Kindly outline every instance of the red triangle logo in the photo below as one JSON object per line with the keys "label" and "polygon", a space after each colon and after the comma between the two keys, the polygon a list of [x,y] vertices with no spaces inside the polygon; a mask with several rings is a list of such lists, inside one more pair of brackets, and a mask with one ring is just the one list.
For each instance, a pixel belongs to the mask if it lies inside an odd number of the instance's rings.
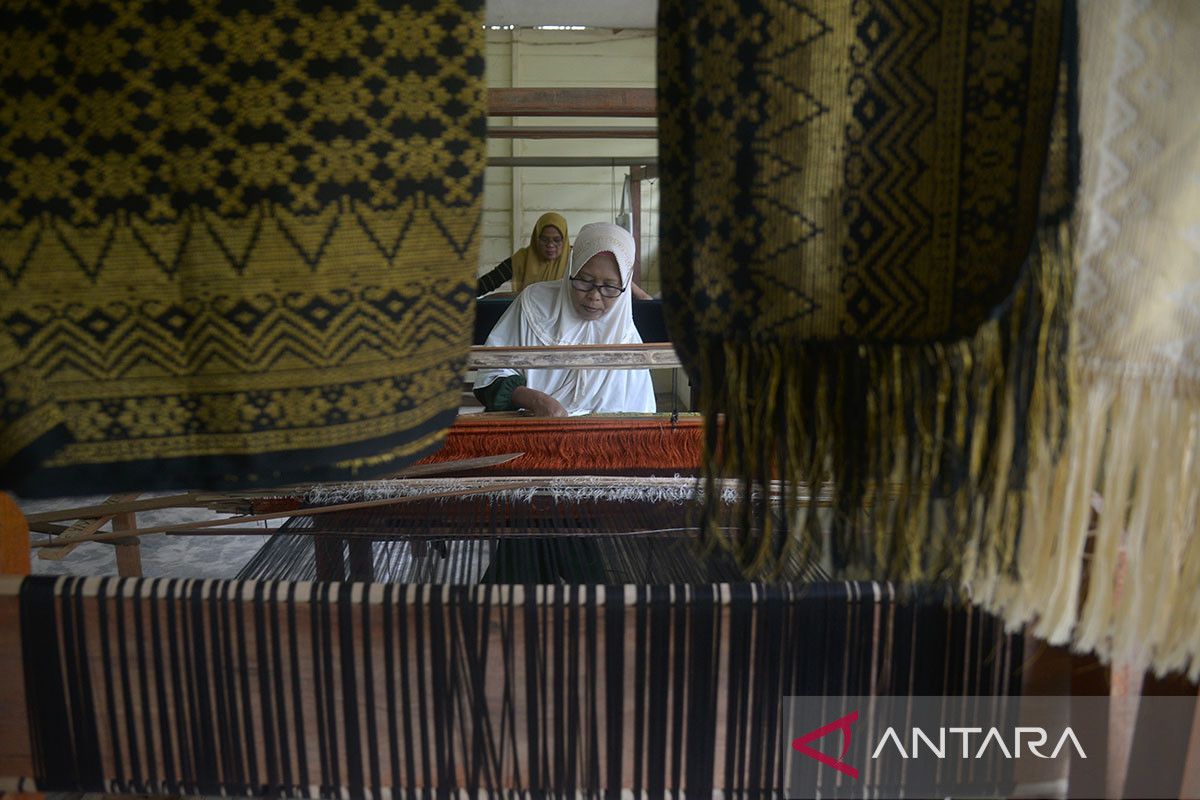
{"label": "red triangle logo", "polygon": [[[858,770],[840,760],[844,757],[850,746],[851,740],[851,731],[850,727],[858,718],[858,712],[854,711],[834,721],[792,740],[792,748],[799,752],[816,760],[852,778],[857,779],[859,775]],[[837,730],[841,731],[843,737],[841,751],[837,759],[807,745]]]}

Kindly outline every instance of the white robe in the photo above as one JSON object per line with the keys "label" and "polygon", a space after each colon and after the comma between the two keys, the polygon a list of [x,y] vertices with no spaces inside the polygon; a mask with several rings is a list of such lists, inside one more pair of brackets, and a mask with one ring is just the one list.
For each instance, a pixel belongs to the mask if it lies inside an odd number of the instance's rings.
{"label": "white robe", "polygon": [[[607,223],[594,223],[581,229],[572,248],[570,268],[560,281],[539,282],[526,287],[497,322],[486,341],[486,346],[529,346],[642,343],[642,339],[632,321],[632,291],[627,288],[598,320],[584,320],[575,311],[570,280],[593,255],[602,252],[612,252],[618,262],[622,284],[629,287],[632,270],[633,238],[623,229]],[[474,388],[482,388],[508,375],[521,374],[526,378],[526,387],[546,393],[560,402],[570,415],[604,412],[655,412],[656,404],[649,371],[644,369],[629,370],[549,369],[496,369],[478,372]]]}

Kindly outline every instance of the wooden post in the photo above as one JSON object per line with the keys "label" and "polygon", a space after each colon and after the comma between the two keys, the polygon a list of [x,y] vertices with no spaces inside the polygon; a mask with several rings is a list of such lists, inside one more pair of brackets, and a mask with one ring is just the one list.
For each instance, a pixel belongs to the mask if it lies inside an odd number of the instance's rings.
{"label": "wooden post", "polygon": [[[645,170],[633,168],[630,171],[630,211],[632,219],[632,233],[635,244],[635,255],[633,264],[632,279],[639,287],[644,288],[641,271],[641,228],[640,224],[641,214],[641,174]],[[637,175],[635,179],[635,170]]]}
{"label": "wooden post", "polygon": [[[124,540],[120,540],[115,543],[115,552],[118,575],[122,577],[143,577],[140,553],[140,539],[134,536]],[[136,512],[126,512],[113,516],[113,532],[137,530]]]}
{"label": "wooden post", "polygon": [[346,568],[344,548],[345,540],[341,537],[326,535],[314,535],[313,539],[314,549],[314,563],[317,581],[341,581],[346,580]]}
{"label": "wooden post", "polygon": [[641,233],[640,222],[642,201],[641,188],[641,180],[656,179],[659,174],[658,164],[655,162],[650,164],[631,166],[629,173],[630,184],[631,207],[633,223],[633,234],[635,242],[634,281],[642,287],[641,264]]}
{"label": "wooden post", "polygon": [[[1071,692],[1072,656],[1065,648],[1050,646],[1030,635],[1025,633],[1025,659],[1021,672],[1020,724],[1024,726],[1057,727],[1070,721],[1069,696]],[[1050,788],[1065,784],[1069,778],[1069,763],[1064,760],[1023,759],[1012,761],[1014,788],[1009,797],[1020,798],[1053,796]],[[1057,698],[1056,703],[1047,698]]]}
{"label": "wooden post", "polygon": [[[14,696],[21,699],[16,703],[2,705],[4,712],[0,717],[0,741],[4,742],[10,752],[7,758],[0,758],[0,774],[32,775],[32,746],[29,738],[28,713],[24,705],[24,678],[19,619],[13,606],[10,613],[0,612],[0,661],[7,661],[0,670],[6,676],[4,681],[14,688]],[[29,575],[31,570],[30,539],[28,523],[22,512],[8,493],[0,491],[0,575]],[[44,800],[45,795],[38,793],[4,793],[5,800]]]}
{"label": "wooden post", "polygon": [[1128,663],[1112,663],[1110,670],[1111,687],[1109,694],[1108,741],[1105,780],[1105,793],[1108,798],[1124,797],[1124,789],[1129,769],[1143,686],[1144,668]]}
{"label": "wooden post", "polygon": [[[1109,798],[1123,797],[1140,705],[1145,670],[1143,665],[1115,660],[1110,667],[1108,741],[1105,780],[1105,796]],[[1123,592],[1127,566],[1126,555],[1123,547],[1119,550],[1114,591],[1114,604]]]}
{"label": "wooden post", "polygon": [[30,539],[28,524],[23,514],[11,496],[5,492],[0,492],[0,574],[29,575],[31,570]]}
{"label": "wooden post", "polygon": [[372,541],[365,537],[357,536],[348,539],[349,558],[348,563],[349,570],[348,577],[351,581],[373,582],[374,578],[373,559],[373,548]]}

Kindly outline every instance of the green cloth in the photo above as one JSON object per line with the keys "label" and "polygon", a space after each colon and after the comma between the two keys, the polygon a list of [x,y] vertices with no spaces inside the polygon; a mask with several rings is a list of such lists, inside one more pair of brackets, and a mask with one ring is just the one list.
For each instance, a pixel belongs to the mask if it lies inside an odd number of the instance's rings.
{"label": "green cloth", "polygon": [[79,5],[26,4],[8,14],[0,63],[0,454],[0,485],[25,495],[82,494],[132,489],[213,488],[357,477],[401,467],[438,447],[455,415],[472,322],[486,132],[482,2],[397,3],[364,0],[345,10],[318,4],[232,4],[206,0],[173,2],[98,2]]}
{"label": "green cloth", "polygon": [[512,394],[519,387],[526,386],[526,378],[522,375],[510,375],[498,379],[484,387],[475,389],[474,393],[476,397],[484,406],[485,411],[512,411],[520,408],[512,402]]}

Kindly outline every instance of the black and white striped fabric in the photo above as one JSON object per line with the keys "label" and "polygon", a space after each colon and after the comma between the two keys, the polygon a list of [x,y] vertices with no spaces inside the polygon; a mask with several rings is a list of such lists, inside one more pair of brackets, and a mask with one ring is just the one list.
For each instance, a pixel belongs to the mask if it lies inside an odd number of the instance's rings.
{"label": "black and white striped fabric", "polygon": [[[35,769],[23,789],[82,792],[384,798],[425,793],[500,796],[632,792],[636,798],[777,790],[791,750],[778,720],[787,695],[1007,694],[1017,688],[1022,645],[989,616],[951,604],[939,590],[902,592],[891,585],[872,583],[661,585],[426,585],[28,577],[19,584],[22,646]],[[826,769],[823,797],[849,791]]]}

